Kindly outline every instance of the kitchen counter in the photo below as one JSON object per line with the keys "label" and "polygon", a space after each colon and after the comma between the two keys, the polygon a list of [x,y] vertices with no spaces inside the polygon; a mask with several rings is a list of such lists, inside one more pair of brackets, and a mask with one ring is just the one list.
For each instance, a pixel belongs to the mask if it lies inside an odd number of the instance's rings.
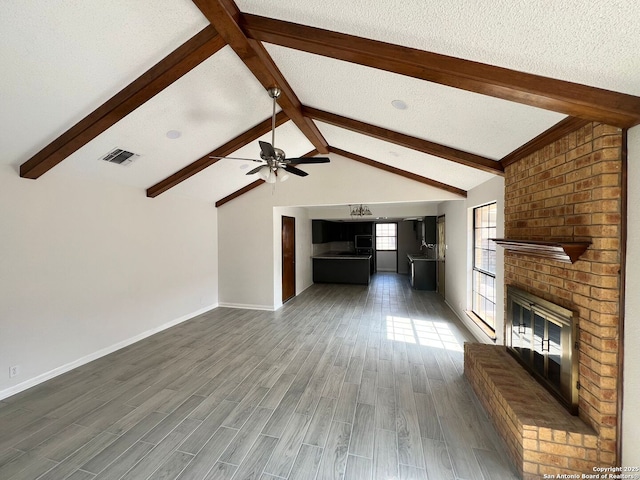
{"label": "kitchen counter", "polygon": [[370,262],[372,255],[359,255],[353,252],[327,252],[312,257],[313,265],[313,279],[314,283],[336,283],[359,284],[369,285],[370,281]]}
{"label": "kitchen counter", "polygon": [[417,254],[407,254],[407,258],[408,258],[410,262],[417,261],[436,261],[436,260],[435,256],[432,256],[428,254],[424,254],[421,253]]}
{"label": "kitchen counter", "polygon": [[317,259],[370,259],[372,255],[359,255],[355,253],[351,252],[329,252],[313,256],[312,258]]}

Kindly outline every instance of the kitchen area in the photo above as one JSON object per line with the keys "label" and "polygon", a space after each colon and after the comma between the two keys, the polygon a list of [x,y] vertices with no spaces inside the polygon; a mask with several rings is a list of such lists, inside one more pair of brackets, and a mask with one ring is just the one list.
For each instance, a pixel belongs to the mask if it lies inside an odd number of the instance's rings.
{"label": "kitchen area", "polygon": [[435,291],[437,287],[437,261],[436,216],[425,216],[391,220],[385,219],[374,221],[312,220],[313,264],[313,283],[346,283],[368,285],[372,276],[379,272],[391,272],[402,275],[407,275],[413,289]]}

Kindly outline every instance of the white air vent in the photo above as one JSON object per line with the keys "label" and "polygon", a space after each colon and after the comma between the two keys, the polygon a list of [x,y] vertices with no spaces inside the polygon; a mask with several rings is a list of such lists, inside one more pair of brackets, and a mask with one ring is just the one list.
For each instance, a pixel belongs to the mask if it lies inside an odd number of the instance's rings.
{"label": "white air vent", "polygon": [[133,162],[136,158],[140,156],[139,154],[116,148],[111,151],[105,156],[100,158],[101,160],[121,165],[127,165]]}

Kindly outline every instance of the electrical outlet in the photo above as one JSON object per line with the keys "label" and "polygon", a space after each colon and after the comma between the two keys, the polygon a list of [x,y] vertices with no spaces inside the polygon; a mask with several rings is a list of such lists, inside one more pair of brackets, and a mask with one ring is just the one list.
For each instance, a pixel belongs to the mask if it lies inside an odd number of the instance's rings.
{"label": "electrical outlet", "polygon": [[16,377],[19,373],[19,366],[17,365],[15,365],[10,367],[10,378]]}

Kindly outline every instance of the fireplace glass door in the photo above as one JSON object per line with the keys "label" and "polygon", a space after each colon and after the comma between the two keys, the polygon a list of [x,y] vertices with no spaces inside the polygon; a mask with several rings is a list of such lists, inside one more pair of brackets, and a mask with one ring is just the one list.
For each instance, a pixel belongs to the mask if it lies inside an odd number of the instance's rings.
{"label": "fireplace glass door", "polygon": [[577,407],[577,354],[573,355],[577,339],[575,326],[572,320],[573,312],[510,286],[508,290],[508,299],[507,346],[517,359],[546,387],[553,393],[574,413]]}

